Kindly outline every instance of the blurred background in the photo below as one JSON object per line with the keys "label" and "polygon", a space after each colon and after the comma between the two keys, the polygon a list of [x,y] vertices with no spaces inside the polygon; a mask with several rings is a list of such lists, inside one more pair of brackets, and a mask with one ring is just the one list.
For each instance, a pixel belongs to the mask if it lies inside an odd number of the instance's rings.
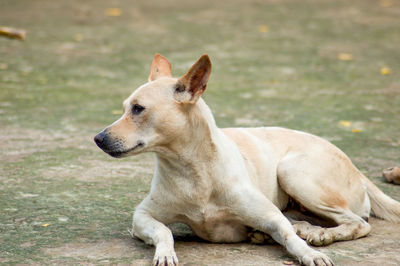
{"label": "blurred background", "polygon": [[[22,41],[0,37],[0,263],[66,263],[130,263],[146,266],[151,260],[153,250],[139,241],[131,240],[128,233],[134,208],[148,192],[153,169],[153,157],[147,154],[120,160],[113,159],[95,147],[92,137],[122,114],[122,102],[137,87],[146,82],[154,53],[161,53],[172,62],[173,75],[179,77],[205,52],[213,61],[213,70],[204,98],[211,108],[220,127],[247,126],[281,126],[309,132],[328,139],[348,154],[358,168],[388,194],[399,200],[399,188],[384,182],[381,176],[382,169],[400,164],[400,2],[396,0],[310,0],[190,1],[118,0],[56,1],[0,0],[0,25],[26,31],[26,39]],[[225,265],[238,265],[238,260],[277,264],[287,254],[279,247],[261,247],[242,244],[223,247],[189,242],[177,245],[178,256],[184,264]],[[374,265],[387,263],[388,254],[392,254],[393,263],[400,264],[398,232],[383,222],[380,227],[388,229],[380,236],[390,243],[382,248],[374,239],[362,245],[339,243],[323,250],[339,262],[356,264],[368,256]],[[384,248],[386,255],[377,253]]]}

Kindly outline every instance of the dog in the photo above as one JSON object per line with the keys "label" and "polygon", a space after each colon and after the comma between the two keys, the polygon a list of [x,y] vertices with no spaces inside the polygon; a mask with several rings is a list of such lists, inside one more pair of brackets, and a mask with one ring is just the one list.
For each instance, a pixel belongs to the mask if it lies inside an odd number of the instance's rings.
{"label": "dog", "polygon": [[[178,222],[188,224],[197,236],[212,242],[230,243],[248,240],[249,232],[256,230],[269,235],[304,265],[335,265],[329,257],[307,245],[323,246],[336,241],[356,239],[367,235],[372,230],[367,221],[370,214],[394,222],[400,222],[400,203],[383,193],[353,165],[349,158],[337,147],[322,138],[303,132],[276,127],[246,128],[218,128],[209,108],[201,97],[205,91],[211,71],[211,60],[204,54],[181,78],[171,78],[171,63],[160,54],[156,54],[152,63],[148,82],[138,88],[123,103],[124,112],[122,117],[95,136],[94,141],[105,152],[114,157],[119,158],[147,152],[155,152],[156,167],[149,194],[137,207],[133,216],[133,234],[148,244],[156,246],[153,265],[178,265],[178,259],[174,250],[174,238],[167,224]],[[291,203],[296,202],[303,210],[332,223],[331,227],[323,227],[303,221],[290,220],[283,213]]]}

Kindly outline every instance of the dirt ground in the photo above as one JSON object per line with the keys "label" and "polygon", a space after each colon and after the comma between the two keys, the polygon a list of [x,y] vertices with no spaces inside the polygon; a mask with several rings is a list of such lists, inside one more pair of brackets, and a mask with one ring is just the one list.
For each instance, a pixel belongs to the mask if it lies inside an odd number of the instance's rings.
{"label": "dirt ground", "polygon": [[[121,116],[122,101],[136,88],[145,82],[154,53],[159,52],[171,60],[174,76],[182,75],[201,54],[208,53],[213,63],[213,70],[204,98],[213,111],[217,123],[220,127],[247,126],[280,126],[305,131],[324,137],[344,151],[359,169],[381,189],[396,200],[400,200],[400,187],[385,182],[380,175],[383,169],[400,164],[400,3],[395,0],[303,0],[162,1],[152,0],[57,0],[0,0],[0,25],[24,29],[27,33],[25,42],[0,38],[0,265],[150,265],[154,249],[129,235],[134,209],[149,191],[154,166],[153,155],[146,154],[119,160],[109,157],[97,148],[93,141],[94,135]],[[177,255],[182,265],[282,265],[296,262],[279,245],[213,244],[196,239],[184,225],[173,225]],[[355,241],[335,243],[319,249],[326,253],[339,265],[400,265],[400,225],[371,218],[372,230],[369,236]]]}
{"label": "dirt ground", "polygon": [[[181,229],[175,227],[174,235],[176,240],[175,249],[182,265],[299,265],[297,261],[290,257],[280,245],[255,245],[247,243],[231,244],[219,244],[205,243],[191,235],[186,228]],[[398,254],[400,247],[400,237],[399,226],[377,219],[372,218],[370,222],[373,229],[368,237],[353,241],[335,243],[327,247],[317,249],[326,253],[334,260],[336,265],[400,265],[400,260]],[[69,243],[59,247],[46,249],[45,252],[51,256],[51,263],[57,263],[59,258],[66,257],[80,258],[82,262],[105,264],[110,263],[112,259],[124,257],[128,254],[140,254],[138,258],[122,264],[131,265],[150,265],[153,256],[154,249],[143,244],[140,240],[127,238],[123,239],[119,238],[95,243]]]}

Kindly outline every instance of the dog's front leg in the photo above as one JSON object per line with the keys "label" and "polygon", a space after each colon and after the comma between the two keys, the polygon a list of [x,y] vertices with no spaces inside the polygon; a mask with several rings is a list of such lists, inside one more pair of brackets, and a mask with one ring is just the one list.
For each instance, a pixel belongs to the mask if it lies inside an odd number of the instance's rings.
{"label": "dog's front leg", "polygon": [[154,266],[158,265],[161,266],[167,265],[169,266],[178,265],[178,260],[176,254],[174,250],[174,242],[172,233],[170,229],[162,223],[153,218],[147,211],[138,207],[135,212],[133,218],[133,234],[144,241],[147,244],[154,245],[156,248],[155,255],[153,261]]}
{"label": "dog's front leg", "polygon": [[289,253],[297,257],[300,262],[305,265],[320,266],[329,266],[334,265],[330,258],[324,254],[309,247],[295,232],[291,224],[278,208],[262,194],[260,192],[252,190],[245,193],[240,193],[240,200],[236,201],[238,204],[236,206],[238,214],[246,225],[269,234],[273,239],[285,247]]}

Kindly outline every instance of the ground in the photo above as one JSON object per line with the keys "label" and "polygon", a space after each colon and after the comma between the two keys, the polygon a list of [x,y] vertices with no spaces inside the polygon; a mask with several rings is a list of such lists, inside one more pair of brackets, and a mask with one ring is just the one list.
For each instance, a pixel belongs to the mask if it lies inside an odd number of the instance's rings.
{"label": "ground", "polygon": [[[0,0],[0,25],[27,29],[25,42],[0,38],[0,264],[117,264],[150,265],[154,249],[129,236],[133,208],[148,194],[154,163],[151,153],[119,160],[107,156],[94,145],[93,136],[120,116],[123,99],[146,80],[153,53],[160,52],[172,61],[174,76],[182,75],[201,54],[208,53],[213,63],[213,70],[205,97],[213,112],[220,127],[235,126],[281,126],[306,131],[328,139],[347,153],[359,169],[384,191],[395,199],[400,200],[400,186],[385,183],[381,176],[382,169],[400,164],[400,49],[400,3],[394,0],[338,1],[329,0],[211,1],[186,1],[72,0],[56,1]],[[211,244],[198,240],[181,224],[174,228],[178,257],[183,265],[280,265],[294,261],[279,245]],[[373,230],[368,237],[354,241],[337,243],[321,249],[339,265],[400,265],[400,226],[376,219],[371,219]]]}

